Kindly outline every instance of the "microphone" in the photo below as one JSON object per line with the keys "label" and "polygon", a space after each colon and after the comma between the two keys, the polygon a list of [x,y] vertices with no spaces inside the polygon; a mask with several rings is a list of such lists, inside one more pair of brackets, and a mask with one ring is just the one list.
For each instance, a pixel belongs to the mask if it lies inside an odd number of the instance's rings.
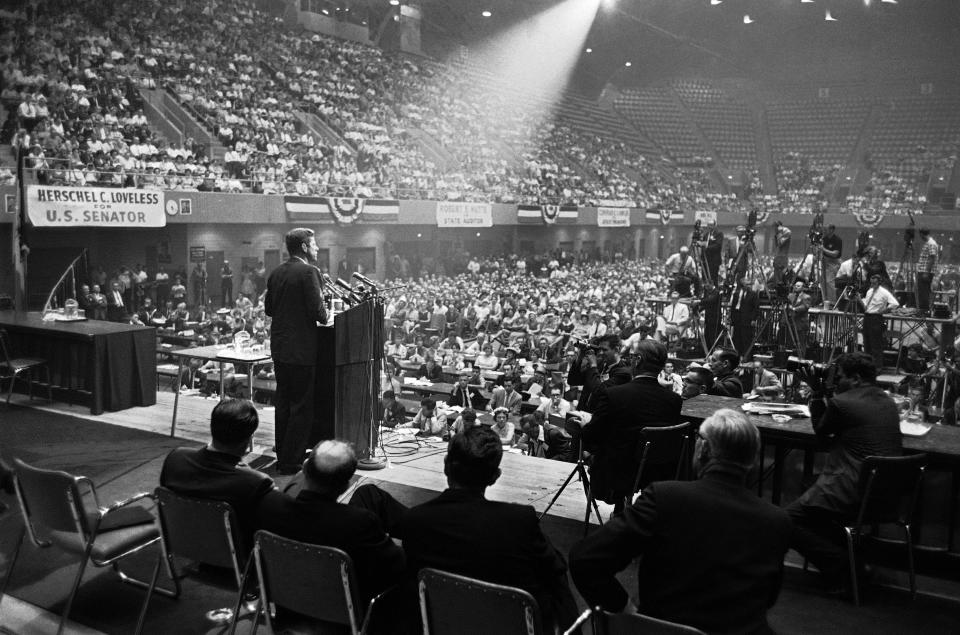
{"label": "microphone", "polygon": [[339,278],[338,278],[334,284],[342,290],[342,297],[351,304],[355,304],[361,301],[360,300],[353,291],[352,287],[346,282]]}
{"label": "microphone", "polygon": [[321,279],[324,284],[329,291],[338,297],[343,297],[343,292],[339,288],[335,286],[330,276],[325,273],[321,273]]}
{"label": "microphone", "polygon": [[345,282],[342,278],[338,278],[334,284],[348,294],[352,294],[353,290],[349,283]]}
{"label": "microphone", "polygon": [[356,272],[352,274],[353,278],[374,289],[377,289],[377,284],[367,277],[362,274]]}

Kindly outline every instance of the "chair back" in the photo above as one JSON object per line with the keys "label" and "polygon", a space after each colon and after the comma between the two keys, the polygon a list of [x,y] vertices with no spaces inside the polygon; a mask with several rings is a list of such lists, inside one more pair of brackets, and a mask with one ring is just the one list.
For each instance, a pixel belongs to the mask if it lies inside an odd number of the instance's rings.
{"label": "chair back", "polygon": [[642,428],[636,445],[635,458],[638,468],[633,491],[637,493],[645,482],[645,476],[648,466],[655,465],[675,466],[673,478],[678,479],[686,477],[689,471],[690,437],[692,426],[688,421],[677,425],[660,427],[650,426]]}
{"label": "chair back", "polygon": [[593,634],[598,635],[633,635],[640,632],[646,635],[705,635],[703,631],[689,626],[655,618],[640,614],[631,614],[621,613],[613,614],[600,610],[595,610],[593,616]]}
{"label": "chair back", "polygon": [[155,492],[162,542],[168,556],[176,555],[203,564],[232,569],[235,573],[239,582],[242,569],[241,558],[242,548],[237,530],[236,514],[231,506],[226,502],[194,498],[181,495],[161,486]]}
{"label": "chair back", "polygon": [[861,466],[859,486],[861,495],[861,505],[858,515],[858,524],[906,521],[912,516],[919,495],[927,459],[925,453],[907,456],[895,456],[891,457],[869,456],[865,458]]}
{"label": "chair back", "polygon": [[14,459],[16,492],[31,540],[38,546],[46,546],[53,542],[65,548],[82,549],[90,532],[77,478],[63,471],[42,469],[31,466],[19,459]]}
{"label": "chair back", "polygon": [[10,341],[9,335],[6,329],[0,327],[0,366],[7,366],[12,372],[12,360],[14,356],[12,345]]}
{"label": "chair back", "polygon": [[254,556],[260,583],[261,596],[270,611],[277,605],[316,619],[349,626],[354,634],[358,632],[363,606],[358,601],[357,583],[352,560],[348,554],[337,548],[309,544],[282,537],[260,529],[255,535]]}
{"label": "chair back", "polygon": [[542,631],[540,612],[537,602],[529,593],[520,589],[486,582],[426,567],[419,572],[418,584],[424,635],[485,635],[491,633],[502,635],[540,635]]}

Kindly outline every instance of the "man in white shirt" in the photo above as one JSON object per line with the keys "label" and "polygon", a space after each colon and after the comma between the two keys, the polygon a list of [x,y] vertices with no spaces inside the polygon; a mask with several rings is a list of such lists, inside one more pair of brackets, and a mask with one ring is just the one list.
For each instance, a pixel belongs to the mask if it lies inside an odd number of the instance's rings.
{"label": "man in white shirt", "polygon": [[870,287],[864,295],[864,313],[863,334],[864,352],[872,356],[878,369],[883,368],[883,351],[884,313],[900,306],[898,302],[891,292],[880,285],[881,275],[873,274],[870,279]]}
{"label": "man in white shirt", "polygon": [[673,291],[670,295],[670,304],[664,307],[662,314],[657,320],[656,335],[661,341],[665,341],[671,336],[681,336],[689,321],[689,307],[685,304],[679,303],[679,292]]}

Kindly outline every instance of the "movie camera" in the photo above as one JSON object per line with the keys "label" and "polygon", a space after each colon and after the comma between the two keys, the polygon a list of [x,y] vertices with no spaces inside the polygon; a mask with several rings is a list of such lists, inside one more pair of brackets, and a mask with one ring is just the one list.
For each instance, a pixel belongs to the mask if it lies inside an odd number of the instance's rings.
{"label": "movie camera", "polygon": [[836,389],[837,377],[837,368],[836,364],[817,363],[810,360],[804,360],[788,359],[786,367],[788,372],[798,373],[800,379],[815,389],[819,386],[821,392],[828,396],[832,396]]}

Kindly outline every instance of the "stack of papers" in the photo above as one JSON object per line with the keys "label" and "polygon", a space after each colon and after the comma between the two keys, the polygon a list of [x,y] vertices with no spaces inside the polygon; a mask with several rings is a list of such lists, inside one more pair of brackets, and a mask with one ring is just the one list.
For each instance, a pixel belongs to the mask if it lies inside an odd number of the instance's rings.
{"label": "stack of papers", "polygon": [[423,386],[431,386],[434,384],[427,379],[410,377],[404,377],[404,385]]}
{"label": "stack of papers", "polygon": [[810,417],[810,412],[808,406],[801,404],[773,403],[772,402],[749,402],[742,405],[743,412],[760,415],[773,414],[781,414],[788,415],[792,417]]}

